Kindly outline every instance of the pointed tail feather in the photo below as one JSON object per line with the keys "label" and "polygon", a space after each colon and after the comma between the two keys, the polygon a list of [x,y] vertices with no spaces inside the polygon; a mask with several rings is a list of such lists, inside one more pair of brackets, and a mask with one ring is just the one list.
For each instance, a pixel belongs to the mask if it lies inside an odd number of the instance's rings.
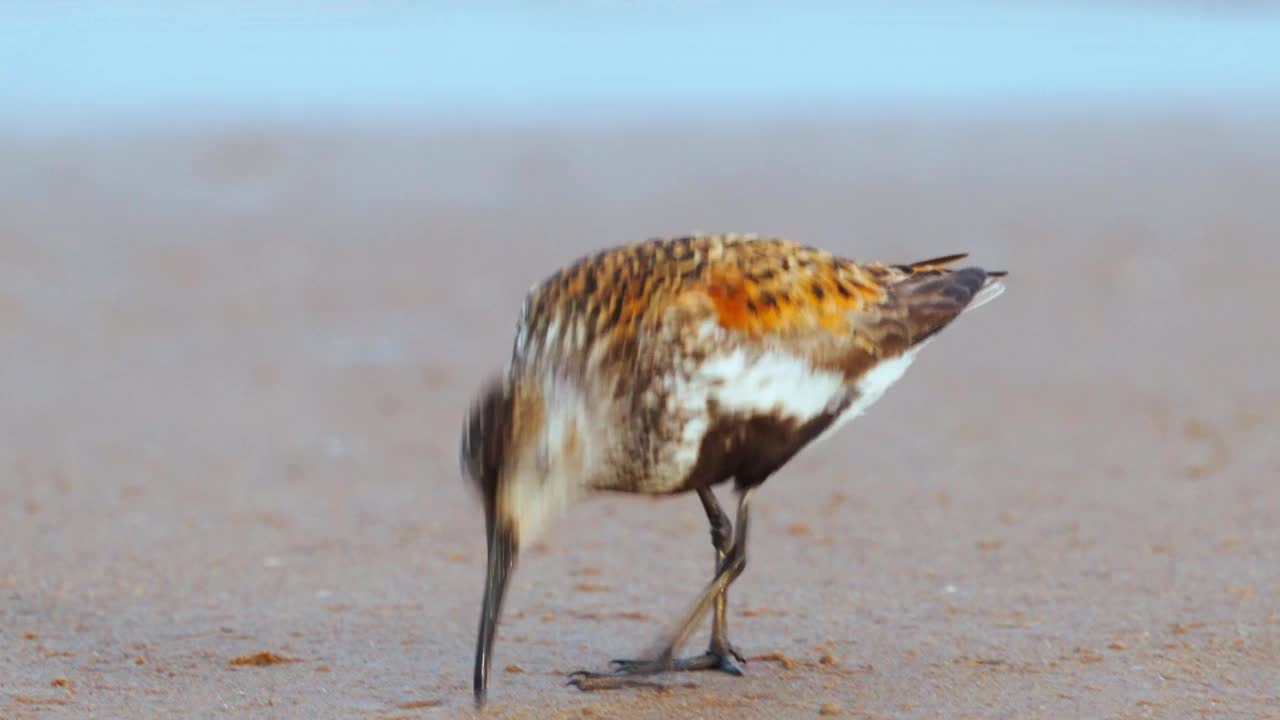
{"label": "pointed tail feather", "polygon": [[966,258],[968,257],[968,253],[957,253],[914,262],[908,264],[895,266],[898,269],[904,272],[912,273],[934,269],[941,269],[945,266]]}
{"label": "pointed tail feather", "polygon": [[943,270],[909,277],[896,284],[894,290],[906,309],[906,323],[910,331],[911,345],[916,345],[931,337],[965,311],[975,308],[992,300],[1004,291],[1004,285],[999,279],[1004,273],[990,273],[980,267],[970,267],[952,271]]}
{"label": "pointed tail feather", "polygon": [[1007,271],[998,271],[994,272],[987,272],[985,282],[962,312],[967,312],[977,308],[993,300],[1004,292],[1007,286],[999,279],[1007,275]]}

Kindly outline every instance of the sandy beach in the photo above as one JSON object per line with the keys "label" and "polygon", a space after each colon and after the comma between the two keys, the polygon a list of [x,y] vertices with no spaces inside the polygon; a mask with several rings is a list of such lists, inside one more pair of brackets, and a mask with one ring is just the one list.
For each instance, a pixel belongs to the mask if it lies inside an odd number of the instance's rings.
{"label": "sandy beach", "polygon": [[662,687],[589,694],[564,686],[566,673],[645,651],[677,617],[711,574],[712,552],[697,498],[598,498],[577,508],[520,560],[499,635],[487,718],[1280,718],[1280,333],[1274,326],[1280,247],[1280,124],[1275,118],[1153,111],[1147,114],[916,117],[906,114],[599,130],[232,127],[0,141],[0,686],[0,718],[472,718],[470,675],[484,569],[483,513],[457,467],[459,427],[474,390],[507,362],[517,308],[528,287],[581,253],[646,237],[702,230],[782,235],[857,259],[902,262],[967,250],[977,264],[1010,270],[1008,293],[946,331],[874,410],[791,463],[756,495],[748,569],[730,593],[731,638],[752,658],[742,679],[705,673],[661,677]]}

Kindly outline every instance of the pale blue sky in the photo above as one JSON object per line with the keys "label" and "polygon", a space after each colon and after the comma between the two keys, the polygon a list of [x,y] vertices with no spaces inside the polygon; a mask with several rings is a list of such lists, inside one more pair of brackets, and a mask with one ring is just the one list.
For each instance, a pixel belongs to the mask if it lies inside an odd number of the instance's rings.
{"label": "pale blue sky", "polygon": [[546,120],[629,112],[665,117],[725,110],[856,109],[909,102],[957,109],[992,103],[1022,104],[1169,101],[1199,103],[1277,103],[1280,99],[1280,13],[1247,3],[1071,2],[886,2],[816,3],[704,2],[276,3],[83,2],[7,0],[0,4],[0,124],[72,126],[104,120],[342,116],[360,118]]}

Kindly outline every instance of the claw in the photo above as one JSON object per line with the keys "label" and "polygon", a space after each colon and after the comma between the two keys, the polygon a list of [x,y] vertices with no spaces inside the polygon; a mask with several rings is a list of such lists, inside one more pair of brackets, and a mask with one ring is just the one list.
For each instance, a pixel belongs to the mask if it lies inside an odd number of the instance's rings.
{"label": "claw", "polygon": [[735,646],[729,644],[720,650],[720,653],[731,657],[741,664],[748,664],[748,658]]}
{"label": "claw", "polygon": [[738,665],[738,661],[746,662],[738,655],[736,662],[734,657],[737,654],[720,656],[718,664],[715,669],[740,677],[745,675],[743,669]]}
{"label": "claw", "polygon": [[745,664],[745,660],[737,650],[732,648],[723,649],[719,648],[714,648],[699,656],[683,659],[677,662],[674,669],[681,670],[716,670],[737,676],[743,676],[744,672],[738,663],[741,662]]}
{"label": "claw", "polygon": [[731,647],[710,649],[704,654],[687,658],[673,659],[667,654],[650,660],[616,659],[611,660],[612,671],[600,673],[584,670],[579,670],[569,674],[567,685],[572,685],[582,690],[591,690],[632,686],[639,682],[635,678],[663,673],[669,671],[687,671],[716,670],[737,676],[745,675],[738,662],[746,663],[744,656],[735,648]]}

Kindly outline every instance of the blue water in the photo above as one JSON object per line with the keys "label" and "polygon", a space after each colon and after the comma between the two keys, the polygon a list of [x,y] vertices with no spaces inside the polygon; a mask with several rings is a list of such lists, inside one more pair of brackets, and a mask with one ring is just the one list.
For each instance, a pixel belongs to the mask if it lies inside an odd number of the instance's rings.
{"label": "blue water", "polygon": [[846,109],[900,102],[959,107],[1008,102],[1028,104],[1169,101],[1200,103],[1275,103],[1280,100],[1280,12],[1247,3],[1065,2],[898,2],[804,3],[595,1],[506,3],[278,3],[279,9],[261,9],[269,3],[74,2],[2,0],[0,4],[0,124],[40,126],[90,124],[106,119],[345,115],[359,117],[487,118],[512,121],[643,113],[666,117],[726,110]]}

